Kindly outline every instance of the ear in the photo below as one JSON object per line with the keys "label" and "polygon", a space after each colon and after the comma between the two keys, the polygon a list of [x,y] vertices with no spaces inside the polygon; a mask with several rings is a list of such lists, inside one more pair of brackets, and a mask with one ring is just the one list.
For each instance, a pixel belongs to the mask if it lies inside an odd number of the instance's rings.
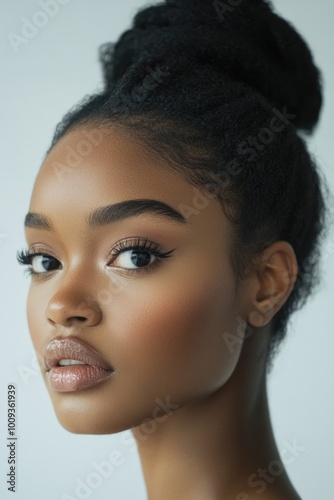
{"label": "ear", "polygon": [[262,327],[268,324],[274,316],[284,304],[288,298],[296,281],[298,272],[298,265],[294,250],[288,242],[284,241],[277,241],[264,249],[259,255],[254,270],[252,292],[252,309],[248,315],[248,323],[255,327]]}

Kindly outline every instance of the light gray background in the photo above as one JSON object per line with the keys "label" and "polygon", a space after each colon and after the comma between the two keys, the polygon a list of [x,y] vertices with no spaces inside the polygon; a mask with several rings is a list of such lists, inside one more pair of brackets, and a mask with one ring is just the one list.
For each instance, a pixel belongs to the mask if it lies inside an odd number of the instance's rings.
{"label": "light gray background", "polygon": [[[16,53],[8,39],[8,32],[20,34],[25,18],[32,20],[41,7],[39,1],[1,0],[1,56],[3,75],[1,81],[1,192],[0,229],[1,291],[0,412],[0,495],[1,499],[36,500],[72,500],[80,497],[75,494],[78,478],[86,483],[94,480],[95,462],[107,461],[111,452],[117,450],[122,454],[123,463],[115,467],[111,475],[101,480],[101,485],[82,497],[97,500],[146,500],[146,493],[136,448],[129,440],[129,431],[115,435],[89,436],[72,434],[64,430],[57,421],[48,395],[38,370],[27,326],[25,307],[29,281],[16,261],[16,251],[25,246],[23,227],[24,216],[28,209],[32,186],[55,127],[65,112],[84,95],[101,88],[102,76],[97,58],[97,48],[102,43],[115,40],[128,26],[135,12],[146,3],[141,0],[125,0],[121,2],[102,0],[63,0],[58,12],[25,44],[20,45]],[[334,289],[334,236],[332,232],[326,242],[323,260],[323,279],[320,291],[296,317],[269,379],[269,400],[276,439],[281,452],[295,441],[300,449],[296,456],[286,466],[294,484],[304,500],[329,500],[334,498],[333,467],[334,434],[331,427],[334,417],[333,397],[334,351],[334,337],[332,316]],[[310,45],[317,63],[324,73],[325,102],[320,125],[309,145],[334,191],[333,140],[333,27],[334,9],[332,1],[274,0],[277,11],[293,23]],[[11,381],[17,385],[18,405],[18,464],[17,493],[13,495],[6,491],[7,456],[6,441],[6,403],[7,385]]]}

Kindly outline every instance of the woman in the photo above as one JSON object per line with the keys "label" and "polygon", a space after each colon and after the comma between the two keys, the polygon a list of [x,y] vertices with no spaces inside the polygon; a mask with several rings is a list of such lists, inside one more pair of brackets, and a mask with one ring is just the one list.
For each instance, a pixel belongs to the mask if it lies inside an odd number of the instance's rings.
{"label": "woman", "polygon": [[275,443],[268,409],[266,379],[279,346],[285,336],[289,316],[304,303],[317,279],[317,266],[325,212],[321,180],[299,131],[312,132],[318,120],[322,102],[320,75],[306,44],[289,24],[273,12],[271,6],[263,0],[224,3],[201,0],[170,0],[142,10],[135,16],[132,29],[125,32],[116,43],[100,47],[106,88],[102,92],[86,97],[61,120],[37,177],[25,221],[28,249],[17,255],[32,277],[27,306],[29,330],[59,423],[70,432],[85,434],[109,434],[131,429],[137,443],[149,500],[189,499],[300,499],[290,480]]}

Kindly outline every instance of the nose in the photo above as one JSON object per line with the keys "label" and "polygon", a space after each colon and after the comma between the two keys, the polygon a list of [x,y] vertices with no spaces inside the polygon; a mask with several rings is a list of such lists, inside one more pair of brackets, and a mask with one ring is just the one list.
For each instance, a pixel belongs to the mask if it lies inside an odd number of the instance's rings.
{"label": "nose", "polygon": [[98,325],[101,321],[102,317],[102,312],[97,302],[90,297],[82,298],[76,297],[72,288],[72,293],[69,291],[55,294],[48,303],[46,314],[48,320],[53,326],[60,325],[64,327],[71,327],[79,325],[81,327],[90,327]]}

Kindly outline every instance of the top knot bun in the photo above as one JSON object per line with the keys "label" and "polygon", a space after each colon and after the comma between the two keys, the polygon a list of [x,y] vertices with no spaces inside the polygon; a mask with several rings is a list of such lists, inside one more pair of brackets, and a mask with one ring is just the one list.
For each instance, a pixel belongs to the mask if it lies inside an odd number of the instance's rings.
{"label": "top knot bun", "polygon": [[229,0],[225,2],[202,0],[167,0],[161,3],[141,9],[134,17],[131,29],[122,34],[116,44],[106,44],[100,48],[100,59],[103,65],[106,88],[112,87],[124,74],[131,65],[138,63],[168,62],[169,68],[190,73],[194,65],[210,65],[216,69],[218,80],[224,74],[235,80],[242,81],[264,96],[273,104],[281,108],[286,107],[289,113],[296,115],[292,122],[295,127],[311,132],[318,119],[322,103],[321,76],[319,70],[314,64],[311,52],[302,38],[292,26],[273,11],[269,2],[264,0]]}

